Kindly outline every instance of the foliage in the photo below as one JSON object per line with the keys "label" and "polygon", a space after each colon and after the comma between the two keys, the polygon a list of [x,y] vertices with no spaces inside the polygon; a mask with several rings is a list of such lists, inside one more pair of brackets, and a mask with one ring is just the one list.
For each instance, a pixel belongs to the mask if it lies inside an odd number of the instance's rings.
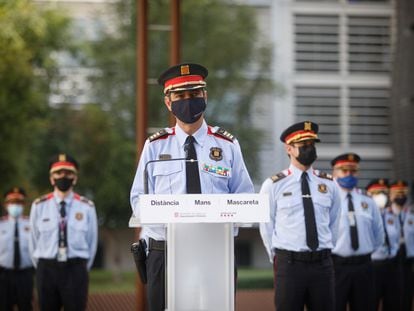
{"label": "foliage", "polygon": [[4,190],[8,187],[18,184],[33,190],[29,179],[31,170],[30,161],[35,156],[32,151],[32,145],[41,126],[47,116],[48,106],[47,107],[49,86],[55,77],[56,71],[56,64],[52,56],[53,52],[67,47],[68,38],[69,20],[55,11],[47,10],[41,10],[28,0],[0,1],[0,139],[1,148],[0,157],[0,175],[2,179],[1,186]]}
{"label": "foliage", "polygon": [[[261,73],[267,73],[270,62],[270,47],[254,45],[258,30],[250,8],[217,0],[189,0],[181,2],[182,60],[204,64],[209,70],[208,84],[209,100],[207,112],[207,119],[211,125],[219,125],[234,133],[241,143],[247,165],[251,168],[255,167],[260,139],[260,132],[252,126],[251,117],[252,105],[256,94],[260,94],[265,88],[270,86]],[[136,41],[135,24],[135,1],[125,0],[119,2],[118,9],[119,22],[115,36],[111,33],[102,34],[102,38],[92,49],[92,65],[101,69],[101,74],[93,78],[97,99],[115,115],[122,116],[121,121],[122,132],[126,139],[133,139],[135,107],[135,75],[136,61],[133,49]],[[163,104],[161,87],[152,83],[164,69],[168,67],[169,32],[150,30],[148,38],[149,42],[149,77],[152,82],[149,86],[149,125],[151,129],[167,126],[168,113]],[[170,0],[154,0],[149,2],[149,24],[155,27],[169,24]],[[257,68],[258,76],[246,75],[253,63]],[[251,170],[253,178],[256,170]]]}
{"label": "foliage", "polygon": [[[112,228],[126,225],[130,215],[129,192],[135,170],[136,155],[135,128],[136,9],[134,0],[121,0],[117,5],[110,31],[100,33],[100,39],[89,44],[85,41],[81,52],[69,32],[70,21],[55,11],[40,9],[28,0],[15,0],[0,4],[0,111],[0,141],[5,152],[0,152],[0,172],[4,187],[15,184],[22,185],[30,190],[31,197],[49,191],[48,160],[54,153],[65,152],[74,156],[80,162],[80,176],[76,191],[95,201],[101,225]],[[265,73],[269,63],[269,48],[252,45],[258,30],[250,8],[218,0],[189,0],[181,2],[182,26],[182,60],[203,63],[209,70],[208,84],[209,100],[207,118],[211,125],[219,124],[235,134],[240,140],[248,167],[254,168],[260,136],[258,131],[251,126],[251,108],[256,94],[269,85],[261,75],[256,76],[246,75],[253,63],[258,69],[253,72]],[[54,55],[62,51],[71,53],[84,66],[96,69],[97,74],[91,77],[95,101],[81,107],[65,103],[56,107],[48,107],[49,86],[56,81],[58,73]],[[149,37],[149,74],[152,82],[168,65],[169,32],[151,30]],[[162,102],[161,86],[149,84],[149,125],[151,129],[167,126],[167,111]],[[149,2],[149,24],[165,24],[169,22],[170,0],[154,0]]]}

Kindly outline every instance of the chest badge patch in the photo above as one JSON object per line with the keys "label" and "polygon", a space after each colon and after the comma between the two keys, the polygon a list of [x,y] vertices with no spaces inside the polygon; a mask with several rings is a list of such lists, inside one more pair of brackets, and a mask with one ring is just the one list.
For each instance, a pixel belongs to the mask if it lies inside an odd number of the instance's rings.
{"label": "chest badge patch", "polygon": [[393,225],[394,223],[393,219],[388,219],[387,223],[390,225]]}
{"label": "chest badge patch", "polygon": [[215,174],[226,177],[230,177],[230,169],[228,168],[214,165],[204,164],[203,166],[203,170],[207,172]]}
{"label": "chest badge patch", "polygon": [[327,193],[327,188],[326,184],[325,184],[321,183],[323,184],[318,184],[318,191],[322,193]]}
{"label": "chest badge patch", "polygon": [[413,223],[413,220],[409,219],[411,220],[408,220],[408,224],[411,225],[413,225],[414,221]]}
{"label": "chest badge patch", "polygon": [[24,231],[29,232],[30,231],[30,227],[29,226],[25,226],[24,229]]}
{"label": "chest badge patch", "polygon": [[367,210],[368,206],[368,203],[364,202],[361,202],[361,206],[363,210]]}
{"label": "chest badge patch", "polygon": [[217,161],[223,160],[222,149],[218,147],[213,147],[211,148],[210,149],[210,156],[209,154],[210,159]]}
{"label": "chest badge patch", "polygon": [[79,221],[81,221],[83,218],[83,213],[76,213],[75,215],[75,219]]}

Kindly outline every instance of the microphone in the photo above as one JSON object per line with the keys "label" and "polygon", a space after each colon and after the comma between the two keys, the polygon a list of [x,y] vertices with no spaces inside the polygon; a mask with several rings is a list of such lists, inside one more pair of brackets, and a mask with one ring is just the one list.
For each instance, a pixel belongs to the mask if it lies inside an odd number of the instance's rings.
{"label": "microphone", "polygon": [[[171,162],[176,161],[193,162],[197,162],[199,161],[195,159],[179,158],[162,158],[158,159],[147,161],[144,167],[144,194],[148,194],[149,193],[148,184],[148,177],[149,179],[148,172],[148,166],[151,164],[159,162]],[[185,144],[184,147],[185,153],[186,151],[186,157],[188,153],[188,145],[190,144]]]}

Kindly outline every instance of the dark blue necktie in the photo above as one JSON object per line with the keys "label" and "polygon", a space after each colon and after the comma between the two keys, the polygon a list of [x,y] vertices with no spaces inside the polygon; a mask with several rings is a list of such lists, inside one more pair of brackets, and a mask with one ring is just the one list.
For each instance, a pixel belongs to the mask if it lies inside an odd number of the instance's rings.
{"label": "dark blue necktie", "polygon": [[16,219],[15,225],[14,244],[14,262],[13,260],[14,265],[14,269],[16,269],[16,270],[20,268],[20,260],[21,262],[20,254],[19,239],[18,224],[17,217]]}
{"label": "dark blue necktie", "polygon": [[60,215],[61,217],[59,225],[59,247],[66,247],[67,245],[66,226],[66,212],[65,208],[66,204],[65,201],[61,201],[60,204]]}
{"label": "dark blue necktie", "polygon": [[186,155],[186,185],[187,193],[201,193],[201,190],[198,161],[188,161],[191,160],[197,160],[197,156],[194,145],[195,140],[193,136],[188,136],[185,142],[185,146],[187,154]]}
{"label": "dark blue necktie", "polygon": [[351,245],[353,249],[353,250],[357,250],[359,247],[358,235],[356,218],[355,213],[354,207],[351,194],[349,193],[347,194],[348,202],[348,212],[351,213],[350,219],[353,218],[352,223],[350,223],[350,229]]}
{"label": "dark blue necktie", "polygon": [[307,244],[309,248],[313,251],[317,250],[319,244],[315,216],[314,207],[311,196],[309,186],[307,179],[307,173],[303,172],[301,179],[301,186],[304,209],[305,224],[306,232]]}

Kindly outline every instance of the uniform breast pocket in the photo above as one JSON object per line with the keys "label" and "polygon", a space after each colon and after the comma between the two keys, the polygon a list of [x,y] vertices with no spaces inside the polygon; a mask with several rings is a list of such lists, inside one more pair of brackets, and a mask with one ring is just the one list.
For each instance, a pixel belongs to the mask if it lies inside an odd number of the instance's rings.
{"label": "uniform breast pocket", "polygon": [[372,216],[369,210],[368,209],[364,209],[362,210],[356,211],[357,215],[357,222],[360,222],[362,226],[372,227],[374,221]]}
{"label": "uniform breast pocket", "polygon": [[204,181],[203,183],[208,189],[204,189],[208,192],[221,193],[229,193],[229,182],[231,175],[231,169],[224,168],[220,166],[212,166],[204,163],[203,167],[202,172],[199,177]]}
{"label": "uniform breast pocket", "polygon": [[160,194],[171,194],[177,192],[177,191],[183,182],[183,177],[182,173],[184,169],[184,163],[178,162],[158,162],[154,164],[153,176],[154,180],[154,192]]}
{"label": "uniform breast pocket", "polygon": [[6,229],[0,229],[0,254],[4,254],[8,252],[9,251],[6,246],[11,239],[12,239],[12,235],[8,233]]}
{"label": "uniform breast pocket", "polygon": [[73,219],[69,222],[68,229],[68,241],[70,241],[71,246],[75,249],[84,250],[88,248],[87,238],[88,230],[88,225],[86,217],[83,213],[76,213]]}
{"label": "uniform breast pocket", "polygon": [[302,211],[303,213],[303,204],[302,197],[300,196],[293,196],[291,197],[284,197],[280,199],[277,200],[277,210],[278,218],[283,219],[287,219],[287,218],[299,213]]}
{"label": "uniform breast pocket", "polygon": [[39,244],[44,245],[42,246],[46,247],[51,243],[57,243],[57,239],[58,223],[54,221],[48,220],[40,220],[38,224],[39,238]]}
{"label": "uniform breast pocket", "polygon": [[330,222],[330,212],[332,204],[332,202],[331,198],[324,196],[320,195],[322,196],[317,196],[314,198],[315,216],[320,224],[329,224]]}

